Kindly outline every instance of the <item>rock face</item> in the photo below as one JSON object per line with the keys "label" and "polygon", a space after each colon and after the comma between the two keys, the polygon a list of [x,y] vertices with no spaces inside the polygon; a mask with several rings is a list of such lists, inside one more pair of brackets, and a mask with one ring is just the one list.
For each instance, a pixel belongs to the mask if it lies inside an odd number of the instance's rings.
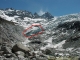
{"label": "rock face", "polygon": [[40,16],[35,12],[33,16],[33,18],[40,18]]}
{"label": "rock face", "polygon": [[79,31],[80,31],[80,21],[73,21],[71,22],[66,22],[62,24],[61,24],[57,27],[59,28],[62,27],[60,28],[65,28],[69,30],[70,29],[75,29]]}
{"label": "rock face", "polygon": [[[73,21],[69,22],[66,22],[58,25],[57,28],[60,29],[61,34],[63,32],[69,34],[64,36],[66,37],[62,36],[66,41],[64,45],[63,43],[63,48],[70,48],[71,47],[78,48],[80,45],[78,42],[80,42],[80,21]],[[58,34],[59,34],[59,33],[58,32]]]}
{"label": "rock face", "polygon": [[[24,40],[24,37],[22,36],[23,27],[20,27],[21,26],[15,25],[15,23],[8,21],[1,18],[0,18],[0,43],[3,43],[3,42],[8,42],[8,44],[11,44],[12,45],[11,43],[13,42],[21,41],[21,40]],[[14,45],[14,44],[13,44]]]}
{"label": "rock face", "polygon": [[[15,46],[15,43],[17,43],[17,42],[21,42],[21,40],[24,41],[24,37],[22,36],[23,27],[17,25],[15,25],[15,23],[8,21],[1,18],[0,18],[0,55],[2,58],[0,58],[0,60],[5,59],[7,60],[8,57],[8,60],[9,60],[10,57],[10,60],[11,60],[11,57],[12,59],[16,60],[16,58],[15,57],[17,57],[15,54],[12,52],[12,50],[11,50],[13,46]],[[26,46],[26,48],[25,49],[23,45],[17,44],[17,48],[16,49],[21,49],[21,51],[25,51],[26,52],[26,51],[29,51]],[[14,51],[16,51],[15,49]],[[18,60],[18,57],[17,60]],[[21,47],[23,47],[21,48]],[[25,57],[23,56],[23,57]],[[20,45],[20,46],[19,45]],[[23,52],[24,53],[24,52]],[[21,55],[20,56],[21,56]],[[15,58],[15,59],[14,58]]]}

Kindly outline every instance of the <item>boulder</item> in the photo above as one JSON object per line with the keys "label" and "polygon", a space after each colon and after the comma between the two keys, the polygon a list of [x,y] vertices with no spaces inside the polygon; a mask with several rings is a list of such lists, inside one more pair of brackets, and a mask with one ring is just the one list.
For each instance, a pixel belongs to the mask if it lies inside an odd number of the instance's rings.
{"label": "boulder", "polygon": [[44,54],[49,55],[51,55],[52,51],[50,49],[46,49],[44,52]]}
{"label": "boulder", "polygon": [[24,59],[24,56],[20,55],[18,55],[19,60],[20,59]]}
{"label": "boulder", "polygon": [[25,56],[25,53],[21,51],[18,51],[14,53],[18,56],[19,55]]}
{"label": "boulder", "polygon": [[15,44],[12,48],[12,52],[14,53],[18,51],[21,51],[25,53],[29,53],[30,51],[30,49],[29,48],[24,46],[24,45],[19,42]]}
{"label": "boulder", "polygon": [[11,58],[12,56],[12,54],[5,54],[3,55],[7,58]]}

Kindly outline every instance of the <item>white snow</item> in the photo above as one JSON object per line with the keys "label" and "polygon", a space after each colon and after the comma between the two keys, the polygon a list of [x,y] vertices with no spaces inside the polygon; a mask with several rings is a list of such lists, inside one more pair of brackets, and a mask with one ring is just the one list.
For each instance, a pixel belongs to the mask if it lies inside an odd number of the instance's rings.
{"label": "white snow", "polygon": [[47,48],[57,48],[62,49],[62,45],[64,44],[66,40],[64,40],[60,42],[57,44],[53,44],[52,41],[52,37],[50,38],[48,38],[50,39],[43,41],[48,43],[44,48],[43,46],[39,49],[44,50]]}
{"label": "white snow", "polygon": [[67,53],[55,53],[56,56],[57,54],[61,56],[65,56],[63,55],[69,56],[69,54]]}
{"label": "white snow", "polygon": [[38,30],[40,28],[36,27],[32,27],[31,30]]}
{"label": "white snow", "polygon": [[50,39],[43,41],[48,43],[44,48],[43,46],[39,49],[44,50],[47,48],[53,48],[52,39],[52,37],[48,38]]}
{"label": "white snow", "polygon": [[32,19],[31,18],[25,17],[24,16],[24,21],[28,21]]}
{"label": "white snow", "polygon": [[30,42],[28,39],[24,39],[26,40],[21,43],[25,46],[28,46],[26,44]]}
{"label": "white snow", "polygon": [[66,51],[71,51],[75,48],[71,47],[70,48],[66,48]]}
{"label": "white snow", "polygon": [[53,48],[53,44],[48,43],[45,47],[43,46],[39,49],[44,50],[48,48]]}
{"label": "white snow", "polygon": [[62,53],[55,53],[55,55],[59,54],[60,56],[64,56],[64,54]]}
{"label": "white snow", "polygon": [[15,10],[9,9],[7,10],[9,11],[13,11]]}
{"label": "white snow", "polygon": [[64,40],[59,43],[54,45],[54,48],[62,48],[62,46],[65,42],[67,40]]}
{"label": "white snow", "polygon": [[52,37],[48,38],[50,39],[43,41],[45,42],[52,43]]}
{"label": "white snow", "polygon": [[[15,21],[14,17],[9,17],[9,16],[5,15],[4,11],[2,11],[0,10],[0,17],[5,19],[5,20],[11,21],[12,20],[13,22],[17,22]],[[15,16],[15,17],[17,17]]]}

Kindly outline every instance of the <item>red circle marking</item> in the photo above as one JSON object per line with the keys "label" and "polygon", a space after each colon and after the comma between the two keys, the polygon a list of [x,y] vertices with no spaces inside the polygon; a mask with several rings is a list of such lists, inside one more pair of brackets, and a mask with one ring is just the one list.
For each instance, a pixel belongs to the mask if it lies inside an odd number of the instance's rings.
{"label": "red circle marking", "polygon": [[[26,38],[31,38],[38,35],[38,34],[42,34],[44,30],[42,26],[39,24],[32,24],[31,26],[25,29],[22,33]],[[41,31],[35,34],[30,35],[32,36],[28,36],[24,33],[33,27],[36,26],[40,27]]]}

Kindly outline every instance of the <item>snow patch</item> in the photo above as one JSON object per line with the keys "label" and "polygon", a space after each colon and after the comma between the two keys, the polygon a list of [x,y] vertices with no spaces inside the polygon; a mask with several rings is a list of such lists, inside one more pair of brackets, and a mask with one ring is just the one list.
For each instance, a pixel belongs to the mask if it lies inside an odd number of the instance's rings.
{"label": "snow patch", "polygon": [[59,43],[54,45],[54,48],[62,48],[62,46],[65,42],[67,40],[63,40],[63,41]]}

